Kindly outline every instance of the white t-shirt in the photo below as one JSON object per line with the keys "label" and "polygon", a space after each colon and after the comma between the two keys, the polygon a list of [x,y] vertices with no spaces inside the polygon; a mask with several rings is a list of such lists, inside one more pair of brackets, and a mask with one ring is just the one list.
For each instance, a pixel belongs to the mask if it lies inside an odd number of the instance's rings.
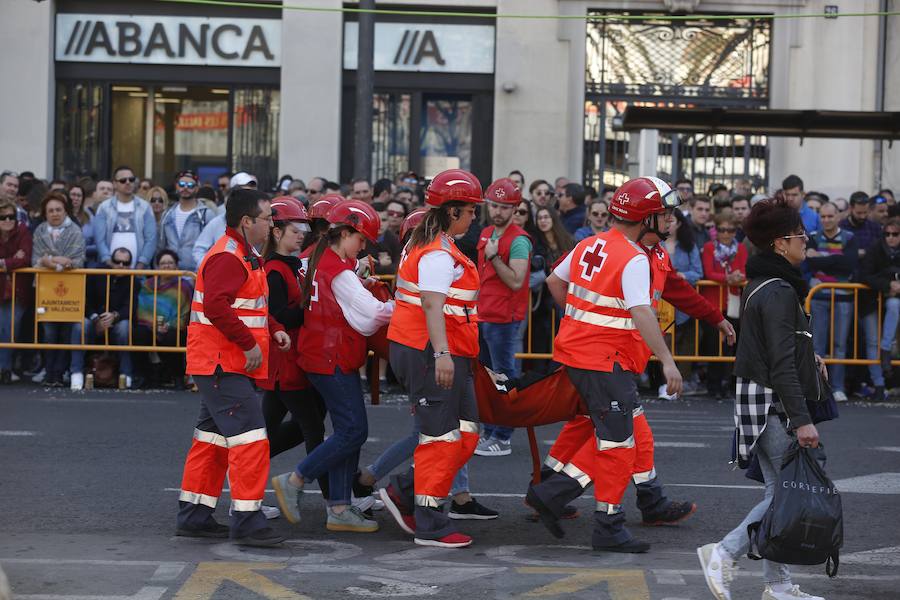
{"label": "white t-shirt", "polygon": [[428,291],[447,295],[452,284],[464,275],[464,266],[456,264],[452,256],[447,252],[436,250],[424,254],[419,261],[418,270],[419,287],[420,291]]}
{"label": "white t-shirt", "polygon": [[137,225],[135,215],[135,201],[124,203],[116,199],[116,221],[110,241],[109,248],[111,256],[117,248],[125,248],[130,251],[132,258],[131,266],[133,267],[136,263],[137,257],[137,240],[136,231]]}
{"label": "white t-shirt", "polygon": [[175,208],[175,216],[174,214],[176,231],[179,239],[181,239],[184,226],[189,216],[198,209],[196,206],[188,211],[184,211],[179,204]]}
{"label": "white t-shirt", "polygon": [[331,290],[346,320],[351,327],[363,336],[370,336],[377,332],[379,328],[390,322],[394,307],[394,301],[380,302],[363,285],[356,273],[352,271],[343,271],[332,279]]}
{"label": "white t-shirt", "polygon": [[[627,309],[637,306],[651,306],[650,291],[650,267],[648,257],[642,252],[630,260],[623,271],[622,278],[623,295]],[[554,274],[565,282],[570,283],[571,262],[573,252],[570,252],[558,265],[554,270]],[[602,270],[596,276],[602,276]]]}

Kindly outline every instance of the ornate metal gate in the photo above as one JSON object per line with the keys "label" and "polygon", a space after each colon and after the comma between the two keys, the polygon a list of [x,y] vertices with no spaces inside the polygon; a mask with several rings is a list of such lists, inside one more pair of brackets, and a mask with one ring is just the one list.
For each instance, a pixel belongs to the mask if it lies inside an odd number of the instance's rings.
{"label": "ornate metal gate", "polygon": [[[771,24],[767,19],[675,20],[628,13],[616,18],[588,20],[587,27],[586,94],[584,144],[584,182],[599,188],[604,184],[616,186],[628,178],[628,134],[614,128],[615,118],[629,105],[681,107],[704,106],[732,106],[765,108],[768,103]],[[673,180],[683,176],[692,178],[697,192],[704,192],[713,181],[731,185],[734,178],[748,177],[755,189],[766,181],[767,153],[765,136],[719,135],[667,135],[660,135],[657,175]]]}

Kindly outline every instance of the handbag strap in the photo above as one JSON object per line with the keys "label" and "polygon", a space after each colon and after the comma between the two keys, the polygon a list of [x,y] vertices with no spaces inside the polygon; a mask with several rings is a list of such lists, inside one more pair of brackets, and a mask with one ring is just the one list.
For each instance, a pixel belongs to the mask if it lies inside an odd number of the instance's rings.
{"label": "handbag strap", "polygon": [[744,304],[744,310],[746,310],[748,304],[750,299],[761,289],[771,283],[777,281],[781,281],[781,278],[775,277],[764,281],[750,292],[747,297]]}

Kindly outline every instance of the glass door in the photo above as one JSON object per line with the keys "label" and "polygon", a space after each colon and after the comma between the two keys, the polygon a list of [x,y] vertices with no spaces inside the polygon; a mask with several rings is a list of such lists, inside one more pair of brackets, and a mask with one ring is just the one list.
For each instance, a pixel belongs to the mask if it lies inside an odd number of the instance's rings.
{"label": "glass door", "polygon": [[472,171],[472,109],[473,105],[471,96],[455,96],[423,94],[419,149],[422,175],[428,179],[446,169],[457,168]]}

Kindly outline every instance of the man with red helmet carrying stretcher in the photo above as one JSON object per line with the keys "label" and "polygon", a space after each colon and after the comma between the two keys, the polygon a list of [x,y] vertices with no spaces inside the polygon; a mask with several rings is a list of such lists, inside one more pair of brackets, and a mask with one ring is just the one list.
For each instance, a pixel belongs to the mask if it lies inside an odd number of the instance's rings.
{"label": "man with red helmet carrying stretcher", "polygon": [[[679,393],[682,380],[661,334],[654,311],[663,293],[671,266],[665,251],[656,244],[665,237],[668,221],[679,200],[668,185],[654,177],[641,177],[622,184],[613,198],[609,209],[615,220],[611,230],[580,242],[548,279],[548,286],[558,302],[564,299],[565,315],[555,342],[554,359],[566,366],[567,374],[589,410],[596,439],[584,445],[585,417],[576,417],[564,429],[555,447],[568,459],[568,464],[553,463],[554,473],[529,490],[525,501],[537,510],[543,523],[557,537],[564,536],[557,520],[564,514],[567,503],[581,495],[586,487],[594,481],[597,504],[592,545],[596,550],[620,552],[645,552],[650,546],[633,538],[625,527],[621,499],[630,480],[634,478],[639,445],[643,469],[649,457],[649,470],[641,473],[642,484],[653,480],[652,455],[652,434],[641,412],[635,416],[637,396],[634,375],[643,371],[652,351],[661,361],[669,393]],[[660,502],[662,489],[656,485],[655,498],[647,498],[647,502]],[[694,508],[690,505],[682,508],[685,516]],[[721,328],[730,339],[734,330]]]}

